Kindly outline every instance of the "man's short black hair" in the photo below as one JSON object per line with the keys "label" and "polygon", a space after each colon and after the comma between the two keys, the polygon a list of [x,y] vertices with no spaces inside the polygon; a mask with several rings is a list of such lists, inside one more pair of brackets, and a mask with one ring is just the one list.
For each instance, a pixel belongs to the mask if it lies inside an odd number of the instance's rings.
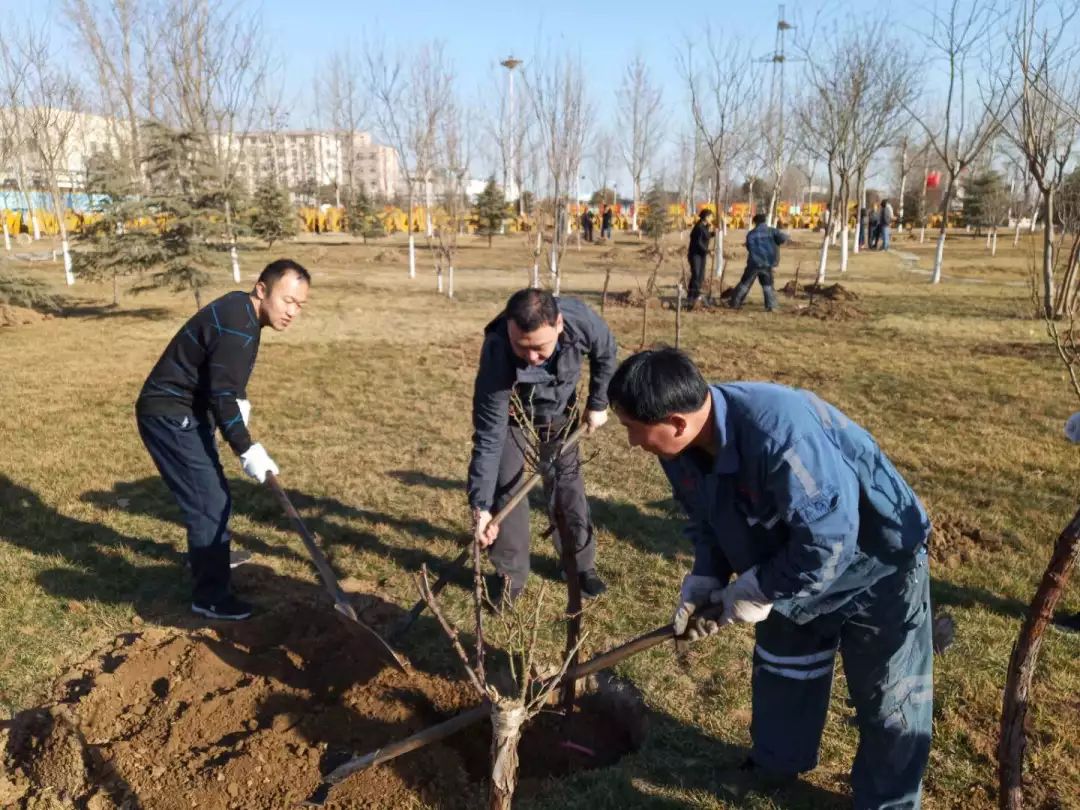
{"label": "man's short black hair", "polygon": [[640,352],[629,357],[620,364],[608,386],[608,396],[612,407],[634,420],[647,424],[656,424],[675,413],[690,413],[698,410],[705,404],[709,395],[708,386],[700,372],[690,358],[678,349],[666,347]]}
{"label": "man's short black hair", "polygon": [[269,263],[261,272],[258,281],[264,284],[268,292],[272,289],[275,283],[283,277],[290,270],[294,271],[298,277],[310,285],[311,277],[309,273],[302,265],[290,259],[282,258]]}
{"label": "man's short black hair", "polygon": [[559,315],[559,310],[557,300],[550,292],[533,288],[526,288],[513,294],[508,301],[504,311],[507,318],[513,321],[520,330],[525,333],[532,332],[544,326],[555,326]]}
{"label": "man's short black hair", "polygon": [[753,223],[755,226],[766,222],[767,218],[766,214],[759,212],[753,216]]}
{"label": "man's short black hair", "polygon": [[703,221],[707,218],[712,216],[713,212],[710,209],[706,208],[699,213],[699,220]]}

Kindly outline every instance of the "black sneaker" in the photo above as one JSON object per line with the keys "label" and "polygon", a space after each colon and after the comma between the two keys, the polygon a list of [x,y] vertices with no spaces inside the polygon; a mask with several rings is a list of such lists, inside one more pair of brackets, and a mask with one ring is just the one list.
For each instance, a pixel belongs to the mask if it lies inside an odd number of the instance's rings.
{"label": "black sneaker", "polygon": [[606,592],[607,586],[598,576],[595,569],[590,569],[579,574],[579,582],[582,593],[586,598],[595,598]]}
{"label": "black sneaker", "polygon": [[251,604],[230,595],[215,603],[203,601],[193,601],[191,605],[192,612],[213,620],[230,620],[234,621],[245,620],[251,616],[253,609]]}

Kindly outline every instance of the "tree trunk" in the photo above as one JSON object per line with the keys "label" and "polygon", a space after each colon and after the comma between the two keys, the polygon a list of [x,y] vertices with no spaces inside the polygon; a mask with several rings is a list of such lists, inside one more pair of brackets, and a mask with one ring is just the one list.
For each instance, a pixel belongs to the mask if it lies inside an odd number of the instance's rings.
{"label": "tree trunk", "polygon": [[55,181],[53,179],[52,189],[53,204],[58,226],[61,242],[65,279],[68,286],[74,285],[75,281],[73,273],[72,262],[64,213],[63,201]]}
{"label": "tree trunk", "polygon": [[232,223],[231,210],[231,205],[227,199],[225,202],[225,209],[226,227],[230,242],[230,257],[233,273],[234,283],[239,284],[241,280],[235,233]]}
{"label": "tree trunk", "polygon": [[1053,261],[1054,213],[1053,209],[1054,199],[1053,187],[1051,185],[1045,194],[1045,201],[1046,211],[1043,238],[1043,307],[1045,317],[1052,318],[1054,313],[1054,280],[1053,276],[1054,266]]}
{"label": "tree trunk", "polygon": [[408,185],[408,204],[407,221],[408,243],[408,264],[409,278],[413,280],[416,276],[416,268],[414,230],[414,191],[411,179]]}
{"label": "tree trunk", "polygon": [[633,180],[633,196],[634,194],[631,228],[634,232],[639,232],[638,223],[638,213],[640,202],[640,185],[639,178],[635,177]]}
{"label": "tree trunk", "polygon": [[996,253],[998,238],[998,231],[996,225],[992,231],[991,248],[991,257],[996,257]]}
{"label": "tree trunk", "polygon": [[199,286],[195,285],[193,288],[193,294],[195,299],[196,305],[196,309],[199,310],[201,309],[201,294]]}
{"label": "tree trunk", "polygon": [[943,254],[948,222],[948,215],[954,188],[954,180],[950,177],[943,200],[941,209],[942,221],[940,226],[933,267],[930,283],[935,284],[940,283],[942,275]]}
{"label": "tree trunk", "polygon": [[861,170],[858,177],[856,192],[856,213],[854,230],[852,244],[852,252],[856,255],[860,253],[860,240],[862,236],[862,212],[865,208],[865,181]]}
{"label": "tree trunk", "polygon": [[681,333],[681,320],[683,300],[683,296],[684,292],[681,280],[677,285],[676,315],[675,328],[675,342],[674,344],[676,349],[680,349]]}
{"label": "tree trunk", "polygon": [[448,275],[447,284],[448,282],[447,296],[452,299],[454,296],[454,267],[452,263],[448,267]]}
{"label": "tree trunk", "polygon": [[118,306],[118,274],[115,272],[113,272],[112,277],[113,301],[112,300],[113,306]]}
{"label": "tree trunk", "polygon": [[1080,286],[1077,282],[1077,275],[1080,268],[1080,234],[1076,234],[1073,240],[1062,281],[1058,289],[1054,309],[1055,317],[1071,317],[1074,313],[1074,309],[1070,302],[1075,298]]}
{"label": "tree trunk", "polygon": [[7,214],[6,210],[0,210],[0,223],[2,223],[5,251],[10,252],[12,248],[10,235],[7,220]]}
{"label": "tree trunk", "polygon": [[443,277],[441,265],[437,265],[436,267],[437,289],[437,293],[441,295],[444,292]]}
{"label": "tree trunk", "polygon": [[612,268],[608,267],[606,270],[601,300],[601,316],[603,317],[606,307]]}
{"label": "tree trunk", "polygon": [[489,802],[489,810],[510,810],[518,779],[518,749],[523,725],[527,718],[525,708],[520,701],[503,698],[492,703],[491,710],[492,737],[491,750],[491,765],[492,769]]}
{"label": "tree trunk", "polygon": [[27,208],[27,215],[31,218],[32,228],[33,240],[37,241],[41,239],[40,224],[24,181],[25,171],[22,156],[17,156],[15,168],[17,186],[25,201]]}
{"label": "tree trunk", "polygon": [[829,244],[830,240],[828,224],[823,230],[822,242],[819,257],[818,269],[815,284],[822,285],[825,283]]}
{"label": "tree trunk", "polygon": [[432,184],[429,176],[425,176],[425,236],[429,239],[433,238],[432,203]]}
{"label": "tree trunk", "polygon": [[904,203],[908,172],[909,168],[906,162],[907,158],[907,141],[905,139],[902,145],[901,152],[901,172],[899,192],[898,221],[898,230],[903,231],[905,207]]}
{"label": "tree trunk", "polygon": [[716,247],[713,259],[714,273],[721,293],[723,289],[722,283],[725,268],[724,249],[724,237],[726,233],[726,222],[724,218],[721,197],[721,172],[719,166],[714,166],[714,212],[716,221],[717,235]]}
{"label": "tree trunk", "polygon": [[540,289],[539,272],[539,267],[540,255],[542,251],[542,224],[538,215],[536,226],[536,246],[534,254],[534,262],[532,276],[531,287],[535,289]]}
{"label": "tree trunk", "polygon": [[1004,810],[1020,810],[1023,806],[1023,761],[1026,745],[1025,728],[1030,701],[1030,694],[1044,631],[1065,588],[1080,551],[1080,510],[1057,539],[1052,555],[1030,607],[1011,655],[1004,695],[998,751],[999,806]]}

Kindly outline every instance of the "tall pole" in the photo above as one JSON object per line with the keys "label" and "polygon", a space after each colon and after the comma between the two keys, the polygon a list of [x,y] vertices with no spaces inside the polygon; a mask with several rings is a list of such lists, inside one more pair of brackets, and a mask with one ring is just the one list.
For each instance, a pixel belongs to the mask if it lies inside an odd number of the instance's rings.
{"label": "tall pole", "polygon": [[[499,64],[507,69],[508,73],[508,128],[510,143],[507,170],[504,171],[504,195],[509,191],[509,181],[507,174],[513,177],[516,164],[516,121],[514,115],[514,71],[523,61],[510,56]],[[521,189],[518,189],[518,209],[519,217],[524,215]]]}

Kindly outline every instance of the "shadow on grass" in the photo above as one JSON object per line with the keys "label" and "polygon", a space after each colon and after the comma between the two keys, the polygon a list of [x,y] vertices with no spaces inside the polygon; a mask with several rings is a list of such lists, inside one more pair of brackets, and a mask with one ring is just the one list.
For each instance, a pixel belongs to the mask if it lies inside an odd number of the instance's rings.
{"label": "shadow on grass", "polygon": [[982,588],[964,587],[934,577],[932,571],[931,584],[931,598],[935,607],[949,607],[974,608],[981,607],[1009,618],[1022,619],[1027,615],[1028,605],[1019,600],[992,593]]}
{"label": "shadow on grass", "polygon": [[[618,539],[636,546],[643,551],[672,559],[688,548],[682,532],[686,522],[673,498],[648,503],[649,509],[657,510],[662,514],[652,514],[629,502],[589,497],[590,514],[594,525],[612,534]],[[408,486],[451,491],[465,492],[465,482],[438,476],[416,470],[396,470],[389,473],[391,477]],[[530,508],[544,510],[542,495],[535,491],[530,497]],[[545,569],[541,561],[540,572]]]}
{"label": "shadow on grass", "polygon": [[76,304],[68,306],[63,306],[62,313],[63,317],[82,318],[90,320],[116,319],[143,320],[163,320],[175,317],[173,311],[167,308],[153,306],[134,308],[125,308],[110,304]]}

